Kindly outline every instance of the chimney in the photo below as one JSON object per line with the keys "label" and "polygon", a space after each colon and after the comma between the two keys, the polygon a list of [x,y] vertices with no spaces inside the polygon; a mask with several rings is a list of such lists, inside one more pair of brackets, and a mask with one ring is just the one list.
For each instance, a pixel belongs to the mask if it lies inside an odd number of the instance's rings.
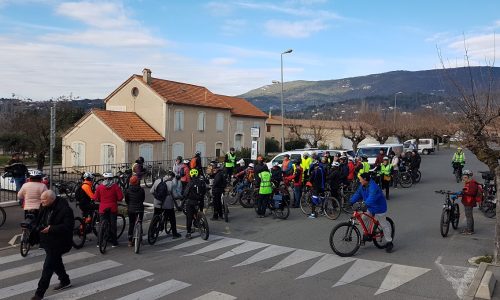
{"label": "chimney", "polygon": [[151,84],[151,71],[150,69],[144,68],[143,71],[143,81],[149,85]]}
{"label": "chimney", "polygon": [[270,107],[269,112],[268,118],[271,119],[272,118],[272,114],[271,109]]}

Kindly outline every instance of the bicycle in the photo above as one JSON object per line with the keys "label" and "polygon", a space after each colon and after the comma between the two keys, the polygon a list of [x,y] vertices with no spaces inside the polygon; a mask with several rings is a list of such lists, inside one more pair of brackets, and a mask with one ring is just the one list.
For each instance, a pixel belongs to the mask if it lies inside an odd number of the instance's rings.
{"label": "bicycle", "polygon": [[[336,220],[340,215],[341,205],[340,207],[339,201],[335,198],[331,196],[329,191],[324,192],[319,194],[320,203],[315,206],[320,207],[320,214],[324,214],[328,219],[332,220]],[[305,193],[302,197],[300,203],[300,207],[302,212],[307,216],[312,210],[312,201],[313,193],[311,189],[306,189]]]}
{"label": "bicycle", "polygon": [[[204,212],[208,211],[208,208],[212,207],[213,211],[215,209],[213,203],[213,199],[212,188],[207,186],[207,190],[205,194],[204,201]],[[225,223],[229,222],[229,217],[228,219],[229,213],[228,205],[225,198],[224,193],[221,196],[221,204]]]}
{"label": "bicycle", "polygon": [[173,228],[169,228],[169,221],[165,211],[163,211],[159,214],[154,215],[150,223],[148,230],[148,242],[151,246],[155,244],[160,233],[164,230],[166,234],[170,234],[172,229]]}
{"label": "bicycle", "polygon": [[462,179],[462,173],[463,165],[461,163],[457,162],[452,162],[453,172],[453,173],[455,176],[456,182],[459,183]]}
{"label": "bicycle", "polygon": [[[360,225],[363,232],[363,236],[366,237],[366,241],[372,241],[377,248],[382,249],[386,248],[387,244],[385,241],[383,230],[378,220],[372,215],[367,213],[367,208],[365,204],[361,202],[358,202],[353,205],[353,214],[349,221],[337,224],[331,231],[329,239],[330,246],[334,253],[340,256],[345,257],[353,256],[357,252],[361,245],[365,245],[365,239],[362,238],[359,228]],[[391,227],[391,236],[394,240],[395,228],[393,220],[387,216],[386,218]],[[363,216],[368,218],[368,225],[362,220]],[[346,249],[341,248],[342,245],[346,245]]]}
{"label": "bicycle", "polygon": [[239,197],[239,201],[242,207],[245,208],[253,208],[255,205],[255,201],[257,198],[259,194],[259,188],[255,187],[253,183],[251,183],[249,187],[244,188]]}
{"label": "bicycle", "polygon": [[445,195],[445,201],[443,205],[440,222],[440,232],[443,238],[448,235],[450,222],[454,230],[458,229],[459,220],[460,216],[460,212],[459,205],[455,201],[459,194],[449,191],[440,190],[434,192],[436,193]]}
{"label": "bicycle", "polygon": [[144,175],[143,176],[143,180],[146,187],[151,188],[153,185],[155,180],[165,175],[165,173],[161,167],[162,163],[158,161],[157,166],[158,167],[153,167],[152,165],[148,165],[146,169],[147,169]]}
{"label": "bicycle", "polygon": [[3,226],[6,220],[6,213],[3,207],[0,206],[0,227]]}
{"label": "bicycle", "polygon": [[22,257],[26,257],[27,256],[31,246],[30,239],[31,233],[33,230],[33,222],[36,216],[32,213],[27,213],[24,221],[20,223],[22,230],[20,245],[20,253]]}
{"label": "bicycle", "polygon": [[238,201],[236,186],[241,181],[235,178],[228,177],[228,183],[225,189],[223,194],[225,199],[223,200],[229,205],[235,205]]}
{"label": "bicycle", "polygon": [[98,244],[99,250],[101,254],[105,254],[106,249],[108,241],[110,238],[111,233],[110,230],[111,225],[110,222],[111,215],[111,211],[108,207],[104,212],[103,219],[99,221],[98,240]]}
{"label": "bicycle", "polygon": [[494,182],[495,176],[494,178],[494,174],[488,171],[484,172],[478,172],[481,173],[484,180],[483,187],[483,201],[479,205],[479,210],[481,210],[486,217],[490,218],[494,218],[496,215],[496,186]]}
{"label": "bicycle", "polygon": [[404,166],[400,167],[397,177],[398,175],[398,183],[404,188],[409,188],[413,185],[413,181],[412,176],[408,168],[405,168]]}
{"label": "bicycle", "polygon": [[[87,234],[93,232],[95,236],[99,238],[99,233],[100,215],[98,210],[94,210],[90,215],[84,219],[80,217],[74,217],[73,239],[73,246],[75,249],[79,249],[83,247],[87,239]],[[121,237],[124,231],[126,226],[126,222],[124,214],[119,213],[117,216],[117,240]]]}
{"label": "bicycle", "polygon": [[353,213],[352,207],[350,203],[350,199],[354,193],[353,188],[352,190],[353,185],[341,185],[341,187],[339,191],[340,197],[339,201],[341,209],[347,214],[349,214],[349,215]]}
{"label": "bicycle", "polygon": [[[57,196],[61,196],[63,195],[67,198],[69,202],[73,202],[75,200],[74,197],[74,192],[76,189],[77,183],[74,181],[66,181],[62,179],[57,179],[59,180],[54,180],[53,185],[55,189],[56,193]],[[65,174],[67,174],[67,171],[60,171],[58,176]]]}
{"label": "bicycle", "polygon": [[133,235],[132,242],[133,240],[134,249],[134,253],[138,254],[140,250],[140,247],[142,243],[142,235],[143,231],[142,226],[142,218],[139,216],[144,213],[143,212],[137,213],[136,217],[136,221],[134,226]]}
{"label": "bicycle", "polygon": [[[209,236],[209,227],[208,222],[204,213],[200,210],[198,205],[196,205],[194,209],[198,212],[194,214],[193,223],[195,224],[193,224],[195,228],[198,228],[200,235],[200,237],[204,240],[208,240]],[[185,205],[183,212],[187,217],[187,213]],[[190,233],[195,232],[192,230],[193,231],[188,233]]]}
{"label": "bicycle", "polygon": [[[277,218],[283,220],[287,219],[290,213],[290,196],[288,192],[281,188],[280,185],[279,191],[274,193],[272,200],[266,203],[266,209],[269,209],[272,215]],[[256,204],[255,208],[256,214],[258,211],[258,207]]]}

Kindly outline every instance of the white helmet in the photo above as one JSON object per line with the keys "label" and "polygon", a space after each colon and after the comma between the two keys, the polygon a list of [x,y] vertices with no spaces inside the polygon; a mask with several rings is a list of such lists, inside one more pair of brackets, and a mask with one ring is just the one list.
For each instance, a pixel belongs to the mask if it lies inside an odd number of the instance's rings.
{"label": "white helmet", "polygon": [[473,175],[472,171],[468,170],[463,170],[462,175],[469,176],[469,177],[473,176]]}
{"label": "white helmet", "polygon": [[32,177],[42,177],[43,175],[42,171],[41,171],[37,169],[31,169],[33,170],[29,170],[29,176]]}
{"label": "white helmet", "polygon": [[253,168],[254,168],[254,164],[252,163],[251,162],[248,166],[248,167]]}
{"label": "white helmet", "polygon": [[341,165],[339,164],[341,163],[334,161],[332,164],[333,167],[337,167]]}
{"label": "white helmet", "polygon": [[186,159],[182,162],[185,164],[189,164],[190,162],[190,161]]}
{"label": "white helmet", "polygon": [[111,171],[107,171],[102,174],[104,178],[112,178],[114,177],[112,172]]}
{"label": "white helmet", "polygon": [[86,178],[93,179],[94,177],[93,173],[89,172],[85,172],[83,175],[83,178]]}

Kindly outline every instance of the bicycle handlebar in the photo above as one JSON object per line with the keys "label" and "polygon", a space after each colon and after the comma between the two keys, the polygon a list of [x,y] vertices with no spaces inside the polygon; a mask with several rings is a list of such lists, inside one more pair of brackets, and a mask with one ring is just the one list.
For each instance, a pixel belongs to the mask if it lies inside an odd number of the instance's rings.
{"label": "bicycle handlebar", "polygon": [[443,190],[439,190],[434,192],[440,194],[445,194],[449,195],[456,194],[456,192],[453,192],[448,190],[448,191]]}

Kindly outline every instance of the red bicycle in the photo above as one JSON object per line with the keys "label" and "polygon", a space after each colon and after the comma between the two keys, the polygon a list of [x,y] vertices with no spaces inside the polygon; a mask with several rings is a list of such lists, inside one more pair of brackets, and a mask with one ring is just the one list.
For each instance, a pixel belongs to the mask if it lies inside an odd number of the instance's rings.
{"label": "red bicycle", "polygon": [[[338,255],[344,257],[348,257],[354,255],[362,244],[364,245],[365,241],[373,241],[373,242],[377,248],[382,249],[386,248],[386,242],[383,230],[378,220],[366,212],[367,208],[365,204],[361,202],[358,202],[353,205],[353,214],[349,221],[337,224],[331,231],[329,240],[331,249]],[[386,218],[391,227],[391,237],[394,238],[395,228],[393,220],[387,216]],[[368,225],[365,223],[361,217],[366,216]],[[358,226],[359,224],[363,232],[363,237],[361,234]]]}

